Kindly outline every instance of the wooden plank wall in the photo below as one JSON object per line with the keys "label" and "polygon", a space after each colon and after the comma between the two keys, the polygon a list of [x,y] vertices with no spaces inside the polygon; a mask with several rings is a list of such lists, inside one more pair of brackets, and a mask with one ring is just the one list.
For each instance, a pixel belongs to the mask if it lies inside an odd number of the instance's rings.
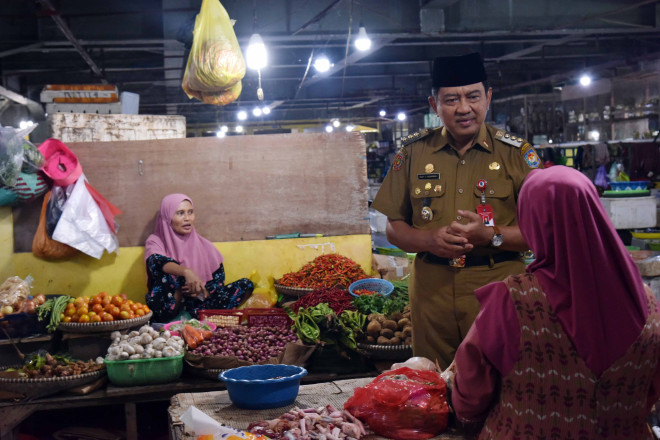
{"label": "wooden plank wall", "polygon": [[[187,194],[195,202],[197,231],[211,241],[218,242],[264,239],[268,235],[296,232],[332,235],[368,234],[368,190],[366,173],[365,142],[361,133],[306,133],[302,134],[285,134],[174,139],[142,141],[127,141],[67,144],[78,157],[90,184],[124,212],[116,218],[119,225],[118,238],[121,246],[142,246],[150,233],[163,196],[175,192]],[[14,213],[15,251],[30,251],[40,204],[35,202],[28,207],[17,208]]]}

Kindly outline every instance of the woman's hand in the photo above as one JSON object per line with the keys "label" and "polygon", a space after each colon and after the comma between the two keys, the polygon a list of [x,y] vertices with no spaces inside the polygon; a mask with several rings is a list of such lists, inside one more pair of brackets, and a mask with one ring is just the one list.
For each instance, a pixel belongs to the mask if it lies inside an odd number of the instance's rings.
{"label": "woman's hand", "polygon": [[205,287],[204,283],[199,277],[192,269],[186,268],[183,276],[185,277],[186,283],[181,289],[183,293],[191,296],[202,297],[201,299],[205,299],[208,297],[208,293]]}

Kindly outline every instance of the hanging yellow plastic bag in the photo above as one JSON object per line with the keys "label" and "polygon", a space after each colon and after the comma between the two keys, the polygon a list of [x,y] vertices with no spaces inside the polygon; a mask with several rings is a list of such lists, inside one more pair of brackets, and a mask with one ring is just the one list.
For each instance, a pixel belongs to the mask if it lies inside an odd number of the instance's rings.
{"label": "hanging yellow plastic bag", "polygon": [[[204,93],[216,97],[230,91],[229,96],[235,96],[232,101],[237,98],[240,93],[240,85],[237,91],[236,86],[245,75],[245,62],[230,19],[226,11],[218,0],[203,0],[200,11],[196,18],[193,34],[193,42],[182,84],[183,89],[189,97],[204,100]],[[218,101],[228,103],[228,99],[221,99]]]}
{"label": "hanging yellow plastic bag", "polygon": [[274,280],[272,276],[270,276],[264,279],[255,268],[250,275],[249,278],[253,283],[255,287],[250,297],[242,304],[238,307],[239,309],[252,308],[271,308],[276,304],[278,296],[274,286]]}
{"label": "hanging yellow plastic bag", "polygon": [[242,84],[239,80],[234,86],[227,90],[222,92],[198,92],[183,86],[184,90],[191,98],[193,97],[207,104],[222,106],[230,103],[236,100],[240,96],[242,89]]}

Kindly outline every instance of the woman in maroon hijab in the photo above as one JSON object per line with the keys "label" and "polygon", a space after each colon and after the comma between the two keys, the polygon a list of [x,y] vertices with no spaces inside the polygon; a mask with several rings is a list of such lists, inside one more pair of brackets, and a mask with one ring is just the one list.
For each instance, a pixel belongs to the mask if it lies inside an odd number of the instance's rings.
{"label": "woman in maroon hijab", "polygon": [[475,292],[482,309],[455,356],[452,404],[459,422],[482,426],[478,439],[653,439],[645,420],[651,407],[660,396],[660,320],[656,301],[648,288],[644,286],[638,270],[604,210],[592,182],[578,171],[564,166],[557,166],[544,170],[534,170],[527,177],[518,199],[518,216],[521,232],[537,259],[528,266],[526,273],[484,286]]}
{"label": "woman in maroon hijab", "polygon": [[146,296],[146,303],[154,313],[154,319],[159,322],[168,322],[184,311],[196,318],[198,309],[224,309],[238,307],[253,291],[253,283],[248,279],[241,279],[225,286],[225,275],[222,256],[212,243],[198,234],[194,227],[195,213],[191,198],[181,194],[170,194],[163,198],[153,233],[148,238],[145,245],[145,257],[149,291]]}

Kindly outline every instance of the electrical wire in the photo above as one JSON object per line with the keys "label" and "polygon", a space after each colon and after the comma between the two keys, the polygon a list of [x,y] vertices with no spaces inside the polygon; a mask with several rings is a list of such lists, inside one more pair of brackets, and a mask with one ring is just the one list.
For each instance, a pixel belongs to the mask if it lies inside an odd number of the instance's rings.
{"label": "electrical wire", "polygon": [[353,12],[353,0],[350,0],[349,5],[349,19],[348,34],[345,51],[343,72],[342,76],[341,97],[344,98],[344,87],[346,71],[347,67],[348,55],[350,45],[351,37],[352,26]]}

